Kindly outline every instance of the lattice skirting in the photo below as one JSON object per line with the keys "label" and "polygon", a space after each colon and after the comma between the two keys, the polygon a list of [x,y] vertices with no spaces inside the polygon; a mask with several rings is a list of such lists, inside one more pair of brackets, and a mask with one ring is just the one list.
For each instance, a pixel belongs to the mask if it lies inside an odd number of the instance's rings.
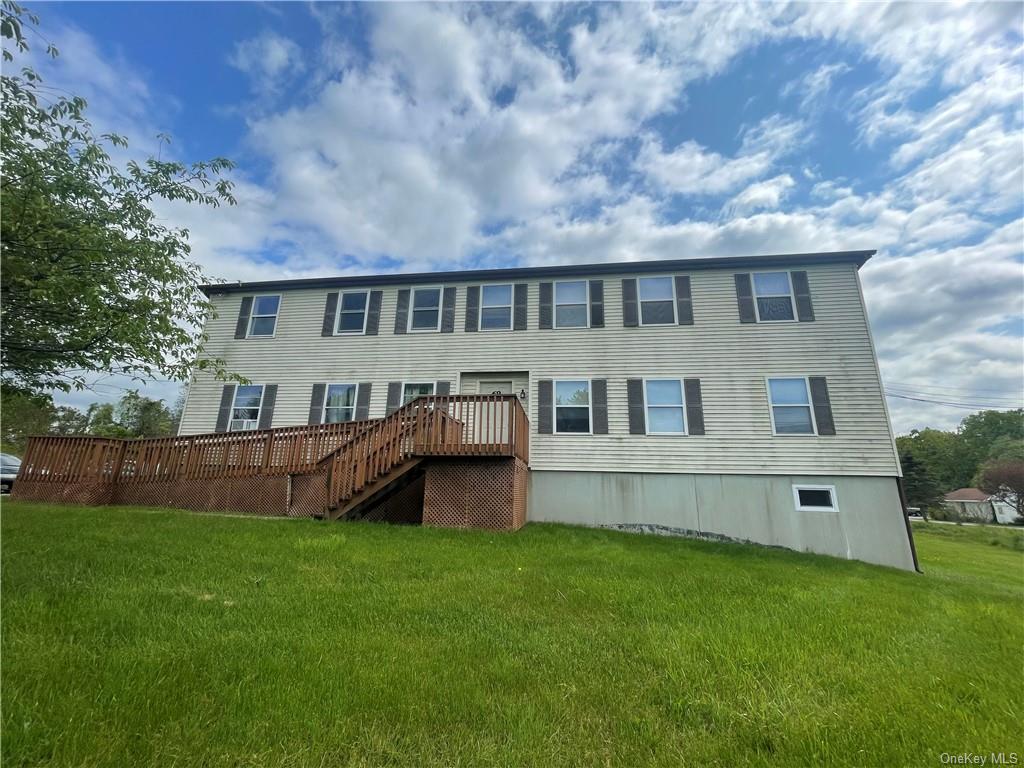
{"label": "lattice skirting", "polygon": [[113,485],[106,483],[64,483],[21,481],[16,481],[12,488],[11,498],[17,500],[78,504],[98,506],[111,503]]}
{"label": "lattice skirting", "polygon": [[526,521],[527,467],[520,459],[433,459],[427,467],[423,509],[423,526],[459,528],[480,528],[496,530],[518,530]]}
{"label": "lattice skirting", "polygon": [[425,475],[416,478],[410,483],[369,510],[360,519],[373,522],[383,522],[395,524],[416,524],[421,522],[423,513],[425,481]]}

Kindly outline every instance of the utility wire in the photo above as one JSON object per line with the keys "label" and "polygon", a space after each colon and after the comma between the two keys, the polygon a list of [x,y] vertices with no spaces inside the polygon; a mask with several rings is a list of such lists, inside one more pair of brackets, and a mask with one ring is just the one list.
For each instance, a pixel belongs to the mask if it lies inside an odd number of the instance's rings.
{"label": "utility wire", "polygon": [[977,392],[1001,393],[1008,391],[1004,388],[997,389],[974,387],[956,387],[933,384],[925,384],[921,385],[904,382],[890,381],[886,381],[887,386],[891,386],[897,388],[917,391],[938,390],[958,391],[969,394]]}
{"label": "utility wire", "polygon": [[986,402],[999,403],[1014,405],[1021,402],[1021,398],[1013,396],[985,396],[957,395],[940,393],[924,392],[894,387],[889,387],[885,390],[893,394],[931,398],[937,397],[960,401],[965,401],[982,400]]}
{"label": "utility wire", "polygon": [[1011,410],[1012,408],[1002,404],[984,403],[973,403],[945,401],[899,394],[888,390],[885,391],[886,396],[915,401],[920,402],[930,403],[971,410],[993,409],[994,410]]}

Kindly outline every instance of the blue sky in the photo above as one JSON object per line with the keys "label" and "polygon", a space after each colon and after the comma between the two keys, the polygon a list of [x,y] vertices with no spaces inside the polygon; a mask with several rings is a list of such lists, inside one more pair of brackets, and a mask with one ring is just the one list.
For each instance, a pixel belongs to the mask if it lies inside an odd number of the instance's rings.
{"label": "blue sky", "polygon": [[[213,211],[162,205],[160,215],[190,229],[194,256],[213,278],[239,279],[512,265],[873,248],[880,252],[861,273],[896,429],[953,425],[974,405],[1020,405],[1024,347],[1024,187],[1022,9],[1021,4],[613,5],[495,5],[199,3],[51,3],[38,6],[42,33],[62,50],[55,63],[33,56],[49,82],[86,97],[96,128],[127,134],[135,155],[155,151],[158,132],[173,136],[169,152],[186,161],[222,155],[235,160],[238,207]],[[118,396],[124,382],[107,378],[95,390],[62,398],[75,405]],[[170,399],[174,386],[156,383],[144,391]]]}

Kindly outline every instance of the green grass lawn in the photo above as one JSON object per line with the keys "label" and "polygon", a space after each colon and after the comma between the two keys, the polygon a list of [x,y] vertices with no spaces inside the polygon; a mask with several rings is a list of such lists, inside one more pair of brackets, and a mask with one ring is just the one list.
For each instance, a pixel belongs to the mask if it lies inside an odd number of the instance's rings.
{"label": "green grass lawn", "polygon": [[1021,532],[925,524],[915,529],[924,575],[778,550],[534,524],[515,534],[242,518],[120,508],[91,509],[10,502],[2,509],[2,748],[4,765],[115,766],[301,766],[820,765],[939,766],[941,753],[1024,751],[1024,556]]}

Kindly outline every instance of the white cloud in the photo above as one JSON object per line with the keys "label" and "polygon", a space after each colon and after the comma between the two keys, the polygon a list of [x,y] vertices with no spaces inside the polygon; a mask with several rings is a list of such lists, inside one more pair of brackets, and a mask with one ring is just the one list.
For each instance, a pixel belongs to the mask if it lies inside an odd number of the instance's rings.
{"label": "white cloud", "polygon": [[732,216],[742,216],[757,210],[770,209],[776,209],[791,189],[795,186],[795,182],[789,174],[783,174],[773,178],[753,184],[731,199],[725,206],[725,211]]}
{"label": "white cloud", "polygon": [[236,44],[228,59],[229,63],[258,82],[274,83],[285,76],[300,71],[304,68],[301,49],[293,40],[272,32],[268,31],[256,37],[242,41]]}

